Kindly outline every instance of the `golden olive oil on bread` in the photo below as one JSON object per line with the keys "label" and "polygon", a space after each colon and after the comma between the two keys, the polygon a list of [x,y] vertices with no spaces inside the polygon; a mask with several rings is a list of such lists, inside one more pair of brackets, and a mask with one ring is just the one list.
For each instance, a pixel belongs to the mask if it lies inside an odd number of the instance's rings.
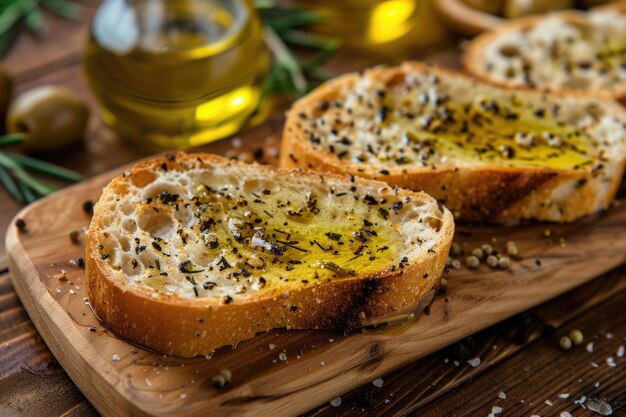
{"label": "golden olive oil on bread", "polygon": [[511,223],[527,220],[566,222],[609,208],[624,172],[626,140],[626,112],[619,104],[592,96],[548,94],[529,90],[499,88],[454,71],[412,62],[395,67],[370,69],[361,74],[348,74],[326,83],[295,103],[288,115],[283,134],[281,165],[357,175],[384,181],[392,185],[429,193],[449,208],[459,220]]}
{"label": "golden olive oil on bread", "polygon": [[352,328],[413,317],[432,296],[439,282],[451,242],[454,226],[451,213],[426,194],[396,189],[383,183],[346,176],[321,175],[296,171],[277,171],[267,167],[237,163],[213,155],[180,154],[139,164],[108,184],[95,208],[88,235],[86,268],[89,300],[99,317],[121,336],[161,352],[185,356],[210,353],[214,349],[243,340],[273,328]]}

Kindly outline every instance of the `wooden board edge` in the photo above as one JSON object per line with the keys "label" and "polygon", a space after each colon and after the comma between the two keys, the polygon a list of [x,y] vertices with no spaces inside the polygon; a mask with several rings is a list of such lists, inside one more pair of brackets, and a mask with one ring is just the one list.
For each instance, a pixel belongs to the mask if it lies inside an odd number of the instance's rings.
{"label": "wooden board edge", "polygon": [[[115,372],[100,356],[89,354],[90,346],[75,328],[65,311],[54,299],[43,284],[33,263],[19,253],[24,250],[20,241],[17,228],[11,223],[6,240],[12,274],[11,278],[17,293],[38,330],[54,354],[76,384],[100,412],[106,415],[152,415],[133,403],[125,393],[115,388],[111,381],[119,377],[119,373]],[[440,348],[431,348],[412,355],[402,354],[395,354],[392,361],[384,366],[368,369],[364,380],[362,362],[356,357],[352,357],[352,366],[346,364],[332,372],[338,377],[314,382],[306,388],[316,387],[317,395],[297,399],[292,396],[304,388],[297,382],[289,381],[281,387],[283,393],[272,399],[259,399],[257,403],[251,398],[255,410],[247,415],[270,415],[277,410],[301,413],[355,388],[354,381],[366,382],[370,378],[375,378],[431,353]],[[481,325],[468,326],[463,333],[447,340],[450,343],[505,318],[539,304],[555,296],[543,294],[532,303],[497,312],[491,320],[483,321]],[[595,278],[614,267],[623,263],[625,259],[623,255],[621,259],[614,257],[603,264],[599,270],[583,279],[568,280],[561,273],[560,294]],[[224,395],[222,404],[228,403],[228,398],[244,398],[246,392],[253,393],[266,382],[276,378],[276,374],[261,377],[250,384],[245,384],[233,390],[232,395]],[[232,415],[243,410],[237,408],[239,404],[246,404],[234,402],[231,407],[226,407],[219,415]],[[111,369],[110,380],[91,367],[98,360],[103,369]],[[53,325],[57,331],[70,336],[59,341],[49,329]],[[45,203],[45,199],[22,210],[16,218]],[[99,382],[107,384],[106,393],[98,392],[92,394]],[[75,362],[63,355],[73,350],[81,357]],[[283,368],[278,372],[282,375],[289,374],[289,368]],[[72,344],[69,339],[83,341],[79,346]],[[364,340],[364,346],[376,341],[372,338],[368,341]],[[76,187],[88,187],[90,182],[77,185]],[[104,180],[95,178],[93,182],[98,184]],[[379,339],[384,343],[385,336],[381,335]],[[337,347],[329,350],[335,351],[341,349]],[[123,400],[123,405],[119,405],[119,399]],[[112,173],[122,172],[121,168]]]}
{"label": "wooden board edge", "polygon": [[[134,416],[150,416],[127,400],[125,396],[91,366],[95,363],[99,363],[103,368],[107,367],[106,361],[96,355],[88,355],[88,349],[80,348],[87,343],[77,330],[68,315],[52,297],[42,282],[36,269],[30,259],[20,256],[18,248],[23,249],[18,237],[18,231],[13,221],[7,232],[5,240],[7,249],[10,278],[16,292],[25,309],[37,330],[54,356],[75,384],[101,414],[107,416],[124,415],[116,413],[120,406],[113,407],[114,401],[123,400],[125,404],[124,408],[127,413]],[[39,205],[39,202],[20,210],[14,219],[18,218],[26,212]],[[121,379],[121,375],[111,367],[111,379]],[[64,334],[65,338],[56,338],[51,328],[56,328],[60,334]],[[98,393],[94,394],[97,386]]]}

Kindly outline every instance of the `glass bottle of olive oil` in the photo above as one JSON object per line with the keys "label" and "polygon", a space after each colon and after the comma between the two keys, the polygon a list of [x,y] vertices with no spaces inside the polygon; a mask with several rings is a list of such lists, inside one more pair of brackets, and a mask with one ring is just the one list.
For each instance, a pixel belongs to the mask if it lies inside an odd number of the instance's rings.
{"label": "glass bottle of olive oil", "polygon": [[86,73],[96,97],[102,105],[104,121],[122,136],[154,148],[183,148],[209,142],[229,135],[240,129],[259,103],[262,82],[269,66],[269,55],[264,45],[261,25],[253,6],[247,0],[106,0],[95,15],[84,62]]}
{"label": "glass bottle of olive oil", "polygon": [[300,7],[322,13],[326,18],[324,22],[315,26],[315,30],[325,35],[341,38],[345,46],[389,59],[404,58],[416,51],[423,50],[451,40],[447,30],[438,18],[433,4],[433,0],[294,0]]}

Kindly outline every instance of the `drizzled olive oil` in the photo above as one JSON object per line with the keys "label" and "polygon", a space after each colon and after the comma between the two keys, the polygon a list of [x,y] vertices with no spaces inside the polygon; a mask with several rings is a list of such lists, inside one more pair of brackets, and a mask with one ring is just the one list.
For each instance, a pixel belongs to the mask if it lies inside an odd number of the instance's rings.
{"label": "drizzled olive oil", "polygon": [[239,130],[259,104],[261,85],[269,64],[269,56],[264,46],[261,26],[252,6],[242,1],[212,0],[186,0],[170,1],[148,0],[108,0],[100,8],[94,18],[84,64],[93,91],[102,106],[104,121],[122,136],[151,147],[162,148],[183,148],[209,142],[229,135]]}

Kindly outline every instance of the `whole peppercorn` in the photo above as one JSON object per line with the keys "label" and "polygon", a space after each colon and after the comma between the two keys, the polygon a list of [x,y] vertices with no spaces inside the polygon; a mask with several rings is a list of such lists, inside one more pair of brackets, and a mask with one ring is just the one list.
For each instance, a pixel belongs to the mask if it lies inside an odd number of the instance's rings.
{"label": "whole peppercorn", "polygon": [[480,259],[474,255],[471,255],[466,258],[466,263],[467,267],[471,269],[475,269],[479,267],[480,263]]}
{"label": "whole peppercorn", "polygon": [[74,229],[69,232],[69,236],[70,240],[74,243],[77,243],[79,239],[79,231],[75,229]]}
{"label": "whole peppercorn", "polygon": [[492,255],[494,250],[492,246],[488,244],[483,244],[481,247],[482,250],[486,256]]}
{"label": "whole peppercorn", "polygon": [[85,264],[84,259],[81,257],[80,257],[76,259],[76,263],[78,267],[83,268],[84,268]]}
{"label": "whole peppercorn", "polygon": [[482,249],[478,248],[476,248],[472,250],[471,254],[479,259],[481,259],[484,257],[484,253]]}
{"label": "whole peppercorn", "polygon": [[516,242],[510,241],[506,243],[506,251],[508,255],[513,256],[517,256],[518,254],[518,249],[515,243]]}
{"label": "whole peppercorn", "polygon": [[562,349],[567,350],[571,348],[572,346],[572,341],[569,337],[565,336],[560,339],[559,344]]}
{"label": "whole peppercorn", "polygon": [[488,256],[486,261],[489,267],[494,268],[496,268],[498,265],[498,259],[496,256],[492,255]]}
{"label": "whole peppercorn", "polygon": [[15,221],[15,225],[20,232],[24,232],[26,229],[26,223],[23,219],[19,218]]}
{"label": "whole peppercorn", "polygon": [[453,242],[451,247],[450,254],[454,256],[458,255],[461,253],[461,249],[459,244],[455,242]]}
{"label": "whole peppercorn", "polygon": [[83,202],[82,207],[83,211],[88,214],[93,214],[93,203],[91,200],[87,200]]}
{"label": "whole peppercorn", "polygon": [[578,345],[582,344],[584,339],[583,333],[579,330],[577,329],[573,329],[570,333],[569,337],[573,343],[573,344]]}
{"label": "whole peppercorn", "polygon": [[498,261],[498,266],[501,268],[505,269],[509,268],[510,264],[510,259],[507,257],[501,257]]}
{"label": "whole peppercorn", "polygon": [[219,372],[212,378],[212,382],[215,387],[219,389],[225,386],[226,384],[231,382],[232,378],[232,373],[229,369],[224,369]]}
{"label": "whole peppercorn", "polygon": [[226,384],[226,380],[224,376],[221,373],[215,374],[212,379],[212,383],[214,386],[214,387],[219,389],[224,387]]}

